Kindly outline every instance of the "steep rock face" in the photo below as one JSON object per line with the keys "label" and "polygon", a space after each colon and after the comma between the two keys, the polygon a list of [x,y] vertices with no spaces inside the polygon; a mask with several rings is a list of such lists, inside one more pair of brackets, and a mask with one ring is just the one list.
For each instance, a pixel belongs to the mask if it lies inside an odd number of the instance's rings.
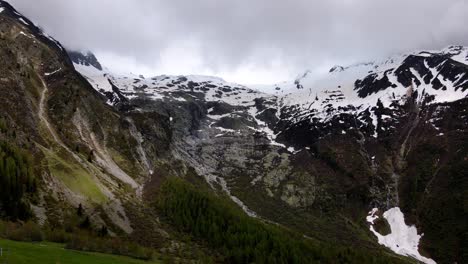
{"label": "steep rock face", "polygon": [[[33,155],[38,182],[38,197],[30,197],[31,207],[39,223],[60,226],[65,225],[64,220],[76,213],[76,208],[81,204],[95,226],[107,225],[111,233],[130,233],[134,230],[128,214],[128,205],[139,206],[143,184],[149,177],[154,159],[168,151],[164,146],[171,137],[162,117],[155,114],[141,121],[138,114],[122,115],[104,103],[102,95],[95,91],[81,75],[76,72],[72,63],[63,47],[5,2],[0,1],[0,56],[3,63],[0,66],[0,96],[2,103],[0,107],[1,117],[6,123],[7,132],[0,135],[0,140],[21,148]],[[144,142],[137,131],[146,129],[148,120],[153,120],[150,133],[145,134],[152,141]]]}
{"label": "steep rock face", "polygon": [[85,53],[72,51],[68,51],[68,55],[72,61],[76,64],[80,64],[86,66],[91,66],[99,70],[103,70],[101,65],[93,53],[89,52]]}

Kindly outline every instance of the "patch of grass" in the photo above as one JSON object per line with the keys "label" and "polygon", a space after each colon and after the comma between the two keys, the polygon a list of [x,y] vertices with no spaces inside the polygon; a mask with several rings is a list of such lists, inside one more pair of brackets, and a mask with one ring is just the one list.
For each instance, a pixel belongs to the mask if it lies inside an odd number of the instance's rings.
{"label": "patch of grass", "polygon": [[84,170],[81,166],[75,163],[66,161],[53,152],[48,149],[41,147],[41,149],[46,157],[48,167],[51,173],[65,184],[71,191],[89,198],[94,202],[101,204],[106,202],[107,198],[102,192],[99,187],[94,180],[91,175]]}
{"label": "patch of grass", "polygon": [[137,162],[133,161],[133,157],[125,157],[124,155],[113,149],[108,148],[108,151],[111,156],[112,160],[126,173],[130,176],[135,179],[139,176],[140,168],[139,166],[136,166]]}
{"label": "patch of grass", "polygon": [[0,263],[31,264],[29,263],[42,264],[53,264],[57,263],[78,264],[82,263],[95,264],[132,264],[155,263],[161,263],[157,261],[148,262],[134,259],[127,257],[106,254],[86,252],[83,252],[65,249],[63,244],[51,243],[47,242],[35,243],[18,242],[0,239],[0,247],[4,249],[3,257],[0,257]]}

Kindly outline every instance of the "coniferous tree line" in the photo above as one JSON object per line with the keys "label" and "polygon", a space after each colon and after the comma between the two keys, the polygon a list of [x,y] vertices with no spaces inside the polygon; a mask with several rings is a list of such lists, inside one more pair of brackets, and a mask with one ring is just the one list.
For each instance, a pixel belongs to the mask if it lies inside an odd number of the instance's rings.
{"label": "coniferous tree line", "polygon": [[20,219],[24,220],[30,217],[31,213],[28,204],[24,199],[27,194],[36,192],[36,180],[34,176],[33,164],[31,155],[24,151],[14,146],[9,145],[7,142],[0,142],[0,213],[12,220]]}
{"label": "coniferous tree line", "polygon": [[377,250],[373,253],[367,252],[354,248],[315,242],[286,229],[268,224],[248,216],[239,208],[234,205],[231,201],[195,187],[189,183],[177,178],[168,178],[161,187],[157,203],[159,209],[169,223],[175,226],[182,232],[188,233],[197,239],[203,239],[210,247],[219,252],[225,257],[221,262],[230,263],[400,263],[406,262],[384,254]]}

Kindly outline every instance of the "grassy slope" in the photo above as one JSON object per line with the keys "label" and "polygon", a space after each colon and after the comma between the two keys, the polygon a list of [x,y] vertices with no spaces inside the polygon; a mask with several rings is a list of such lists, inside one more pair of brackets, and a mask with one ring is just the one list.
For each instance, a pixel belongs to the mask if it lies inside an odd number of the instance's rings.
{"label": "grassy slope", "polygon": [[52,264],[58,263],[77,264],[81,263],[98,264],[121,264],[125,263],[132,264],[155,263],[160,263],[158,262],[147,262],[121,256],[103,254],[99,253],[83,252],[64,249],[63,244],[49,243],[48,242],[34,243],[18,242],[0,239],[0,247],[8,249],[8,252],[2,257],[0,257],[0,263],[28,264],[32,263],[41,264],[51,263]]}
{"label": "grassy slope", "polygon": [[87,197],[93,201],[97,203],[102,203],[106,202],[107,198],[103,193],[90,174],[84,170],[79,164],[73,163],[70,161],[66,161],[58,155],[48,149],[41,147],[42,150],[47,160],[49,168],[53,176],[57,177],[59,179],[71,190],[77,194]]}

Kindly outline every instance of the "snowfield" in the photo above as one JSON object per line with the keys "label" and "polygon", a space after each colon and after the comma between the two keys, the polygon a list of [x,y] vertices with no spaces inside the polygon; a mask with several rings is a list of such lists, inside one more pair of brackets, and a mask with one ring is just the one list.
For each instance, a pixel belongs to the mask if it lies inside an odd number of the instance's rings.
{"label": "snowfield", "polygon": [[366,219],[370,224],[370,230],[378,239],[378,243],[385,246],[394,252],[400,255],[412,257],[427,264],[436,264],[435,260],[421,256],[418,250],[419,242],[423,234],[419,235],[417,234],[417,230],[415,226],[407,226],[404,220],[404,216],[399,207],[394,207],[384,212],[383,216],[390,226],[391,233],[387,235],[382,235],[376,231],[373,226],[376,219],[378,219],[377,213],[379,209],[375,208],[370,211]]}
{"label": "snowfield", "polygon": [[[468,96],[468,76],[466,72],[468,61],[468,47],[451,46],[440,51],[420,51],[408,54],[394,56],[379,62],[371,62],[355,64],[347,67],[335,66],[328,73],[321,77],[313,76],[305,73],[294,81],[273,85],[278,89],[275,93],[279,97],[279,101],[282,108],[293,108],[295,113],[291,123],[295,123],[312,118],[325,122],[337,115],[349,111],[346,107],[351,106],[356,114],[370,110],[380,101],[385,108],[391,108],[394,101],[400,102],[411,96],[414,92],[418,92],[418,102],[422,102],[426,97],[433,97],[431,103],[452,102]],[[404,64],[412,59],[417,61],[424,70],[423,75],[410,65]],[[365,92],[366,86],[375,86],[373,90]],[[371,110],[371,118],[376,122],[376,116]],[[460,71],[460,73],[450,73],[448,69],[453,72]],[[432,65],[437,61],[437,65]],[[440,82],[441,87],[437,87]]]}
{"label": "snowfield", "polygon": [[[357,116],[365,111],[369,112],[375,126],[378,118],[372,110],[379,102],[386,108],[392,108],[393,102],[402,102],[417,92],[417,100],[420,104],[429,97],[431,103],[452,102],[468,96],[468,47],[451,46],[439,51],[421,51],[393,56],[381,61],[360,63],[346,67],[335,66],[326,74],[320,77],[311,74],[307,71],[297,77],[294,81],[271,85],[255,86],[264,92],[234,83],[229,83],[218,77],[191,75],[185,76],[172,76],[162,75],[149,78],[132,74],[124,76],[114,74],[105,69],[101,71],[93,67],[75,63],[75,67],[100,93],[115,93],[112,84],[118,89],[120,94],[129,99],[145,97],[155,100],[167,100],[184,101],[183,92],[195,92],[203,94],[203,99],[207,102],[223,102],[233,106],[251,107],[248,112],[257,123],[261,131],[267,134],[273,144],[277,144],[274,132],[255,117],[260,113],[255,108],[255,99],[264,98],[272,103],[277,111],[277,118],[283,112],[289,113],[282,117],[292,124],[306,120],[325,122],[342,113],[352,113]],[[116,104],[114,100],[109,99],[108,104]]]}

